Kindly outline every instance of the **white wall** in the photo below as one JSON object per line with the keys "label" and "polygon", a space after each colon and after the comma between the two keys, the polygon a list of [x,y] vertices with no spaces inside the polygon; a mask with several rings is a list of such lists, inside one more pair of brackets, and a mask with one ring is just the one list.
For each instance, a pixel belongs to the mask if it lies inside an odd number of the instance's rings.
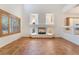
{"label": "white wall", "polygon": [[57,27],[56,25],[56,30],[57,32],[55,33],[59,34],[60,37],[65,38],[65,39],[78,45],[79,45],[79,35],[75,35],[70,32],[68,32],[64,31],[64,21],[66,17],[79,17],[79,14],[69,14],[67,13],[65,14],[61,12],[59,15],[61,16],[58,17],[59,21],[58,19],[56,23]]}
{"label": "white wall", "polygon": [[[30,24],[29,26],[30,18],[29,14],[30,15],[31,14],[27,13],[24,12],[23,17],[22,26],[23,24],[22,29],[22,33],[23,31],[22,35],[25,36],[29,36],[30,32],[31,29],[29,28]],[[25,11],[25,10],[24,9],[24,11]]]}
{"label": "white wall", "polygon": [[66,17],[79,17],[79,15],[77,14],[70,14],[66,13],[68,14],[62,14],[61,18],[58,24],[59,26],[59,32],[58,32],[60,36],[71,42],[75,43],[75,44],[79,45],[79,35],[75,35],[74,33],[71,32],[73,31],[69,32],[64,31],[64,21]]}
{"label": "white wall", "polygon": [[[59,30],[59,23],[58,25],[59,22],[57,21],[61,21],[57,19],[60,19],[61,14],[60,16],[63,6],[65,5],[63,5],[59,4],[61,5],[55,4],[57,5],[51,4],[53,5],[44,4],[46,5],[42,4],[30,5],[26,4],[28,5],[25,5],[25,15],[24,20],[25,18],[27,23],[28,21],[28,23],[24,24],[29,26],[25,27],[24,31],[25,35],[26,36],[30,34],[31,32],[31,28],[29,24],[29,20],[30,20],[29,17],[30,19],[30,14],[33,13],[38,13],[39,15],[39,23],[43,25],[44,25],[45,21],[45,15],[48,13],[53,13],[55,18],[54,21],[55,19],[55,25],[51,27],[54,27],[55,31],[54,31],[56,35],[56,36],[60,36],[59,33],[57,33]],[[26,32],[26,30],[27,30],[27,31]]]}
{"label": "white wall", "polygon": [[[23,25],[23,20],[22,16],[23,14],[22,13],[23,9],[23,5],[11,4],[13,5],[9,4],[11,5],[7,4],[6,5],[4,4],[1,5],[0,3],[0,9],[2,9],[10,13],[19,17],[20,17],[22,22],[21,23],[21,27],[23,26],[22,23]],[[15,34],[7,36],[1,37],[0,38],[0,47],[6,46],[5,45],[10,43],[18,39],[18,38],[22,37],[23,32],[22,34],[23,29],[20,33]],[[22,29],[23,28],[21,28],[21,29]]]}
{"label": "white wall", "polygon": [[[59,13],[59,17],[57,17],[56,24],[57,26],[56,26],[56,30],[58,31],[56,33],[58,33],[60,37],[64,38],[65,39],[76,44],[79,45],[79,35],[74,35],[74,33],[72,33],[72,31],[69,32],[64,31],[64,21],[66,17],[79,17],[79,11],[78,11],[78,8],[76,9],[74,8],[74,11],[73,8],[75,5],[71,5],[69,6],[67,5],[67,6],[65,4],[66,8],[64,8],[64,12]],[[67,6],[68,6],[68,7]],[[68,8],[68,9],[67,9]],[[63,10],[62,11],[63,11]]]}

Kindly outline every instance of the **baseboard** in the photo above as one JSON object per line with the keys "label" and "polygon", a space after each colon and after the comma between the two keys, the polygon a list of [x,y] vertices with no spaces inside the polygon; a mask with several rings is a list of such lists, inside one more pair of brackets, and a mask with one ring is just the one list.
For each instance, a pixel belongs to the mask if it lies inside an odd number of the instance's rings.
{"label": "baseboard", "polygon": [[[55,38],[53,39],[57,38],[62,39],[62,37],[53,36],[47,35],[49,37],[44,37],[41,35],[42,36],[36,35],[27,35],[29,36],[24,36],[21,38],[29,38],[38,39],[42,38],[40,39],[44,38],[42,39],[48,39],[49,38],[50,39]],[[45,34],[45,36],[46,36],[46,35]]]}

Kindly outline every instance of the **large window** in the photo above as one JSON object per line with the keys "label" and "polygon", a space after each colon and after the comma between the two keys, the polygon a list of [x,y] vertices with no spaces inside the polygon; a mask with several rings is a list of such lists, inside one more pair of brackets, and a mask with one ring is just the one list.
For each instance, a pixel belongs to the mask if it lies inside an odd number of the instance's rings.
{"label": "large window", "polygon": [[32,36],[33,35],[37,34],[36,24],[37,26],[38,24],[38,19],[39,15],[36,13],[34,13],[30,15],[30,19],[31,31]]}
{"label": "large window", "polygon": [[13,19],[14,18],[10,17],[10,33],[13,33]]}
{"label": "large window", "polygon": [[1,10],[0,11],[0,36],[8,35],[16,33],[19,33],[20,31],[20,18],[17,17],[5,11]]}
{"label": "large window", "polygon": [[38,24],[38,14],[31,14],[30,20],[30,24],[33,25],[34,24]]}
{"label": "large window", "polygon": [[54,15],[50,13],[47,13],[46,16],[46,23],[47,25],[51,25],[54,24]]}
{"label": "large window", "polygon": [[8,17],[3,15],[2,18],[2,34],[8,34]]}

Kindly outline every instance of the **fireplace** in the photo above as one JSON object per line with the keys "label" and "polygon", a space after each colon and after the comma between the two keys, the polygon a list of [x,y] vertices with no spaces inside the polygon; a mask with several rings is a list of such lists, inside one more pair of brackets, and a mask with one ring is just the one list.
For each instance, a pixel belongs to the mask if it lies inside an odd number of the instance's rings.
{"label": "fireplace", "polygon": [[46,34],[46,28],[44,27],[38,27],[38,34]]}

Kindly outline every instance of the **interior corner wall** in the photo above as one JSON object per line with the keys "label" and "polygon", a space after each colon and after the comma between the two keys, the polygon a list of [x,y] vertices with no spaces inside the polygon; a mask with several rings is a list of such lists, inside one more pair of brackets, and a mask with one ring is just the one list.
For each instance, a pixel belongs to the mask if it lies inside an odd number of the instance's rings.
{"label": "interior corner wall", "polygon": [[[76,44],[79,45],[79,35],[71,34],[71,32],[66,32],[64,28],[64,21],[66,17],[68,16],[68,17],[79,17],[79,14],[62,14],[62,16],[58,24],[59,24],[59,32],[58,32],[60,34],[61,37],[71,42]],[[60,23],[60,24],[59,23]]]}
{"label": "interior corner wall", "polygon": [[[25,12],[23,13],[23,21],[22,21],[22,36],[25,37],[30,35],[30,28],[29,29],[30,25],[29,25],[29,20],[31,20],[29,19],[30,18],[30,14],[29,13],[25,13]],[[24,10],[25,11],[25,10]]]}
{"label": "interior corner wall", "polygon": [[[21,15],[22,17],[22,5],[14,4],[9,4],[11,5],[7,4],[0,4],[0,9],[2,9],[8,12],[21,18],[22,19]],[[22,31],[19,33],[18,33],[11,35],[0,37],[0,48],[16,40],[20,38],[21,36],[22,38]],[[21,21],[21,23],[22,23],[22,22]],[[21,24],[21,26],[22,26],[22,25]]]}

